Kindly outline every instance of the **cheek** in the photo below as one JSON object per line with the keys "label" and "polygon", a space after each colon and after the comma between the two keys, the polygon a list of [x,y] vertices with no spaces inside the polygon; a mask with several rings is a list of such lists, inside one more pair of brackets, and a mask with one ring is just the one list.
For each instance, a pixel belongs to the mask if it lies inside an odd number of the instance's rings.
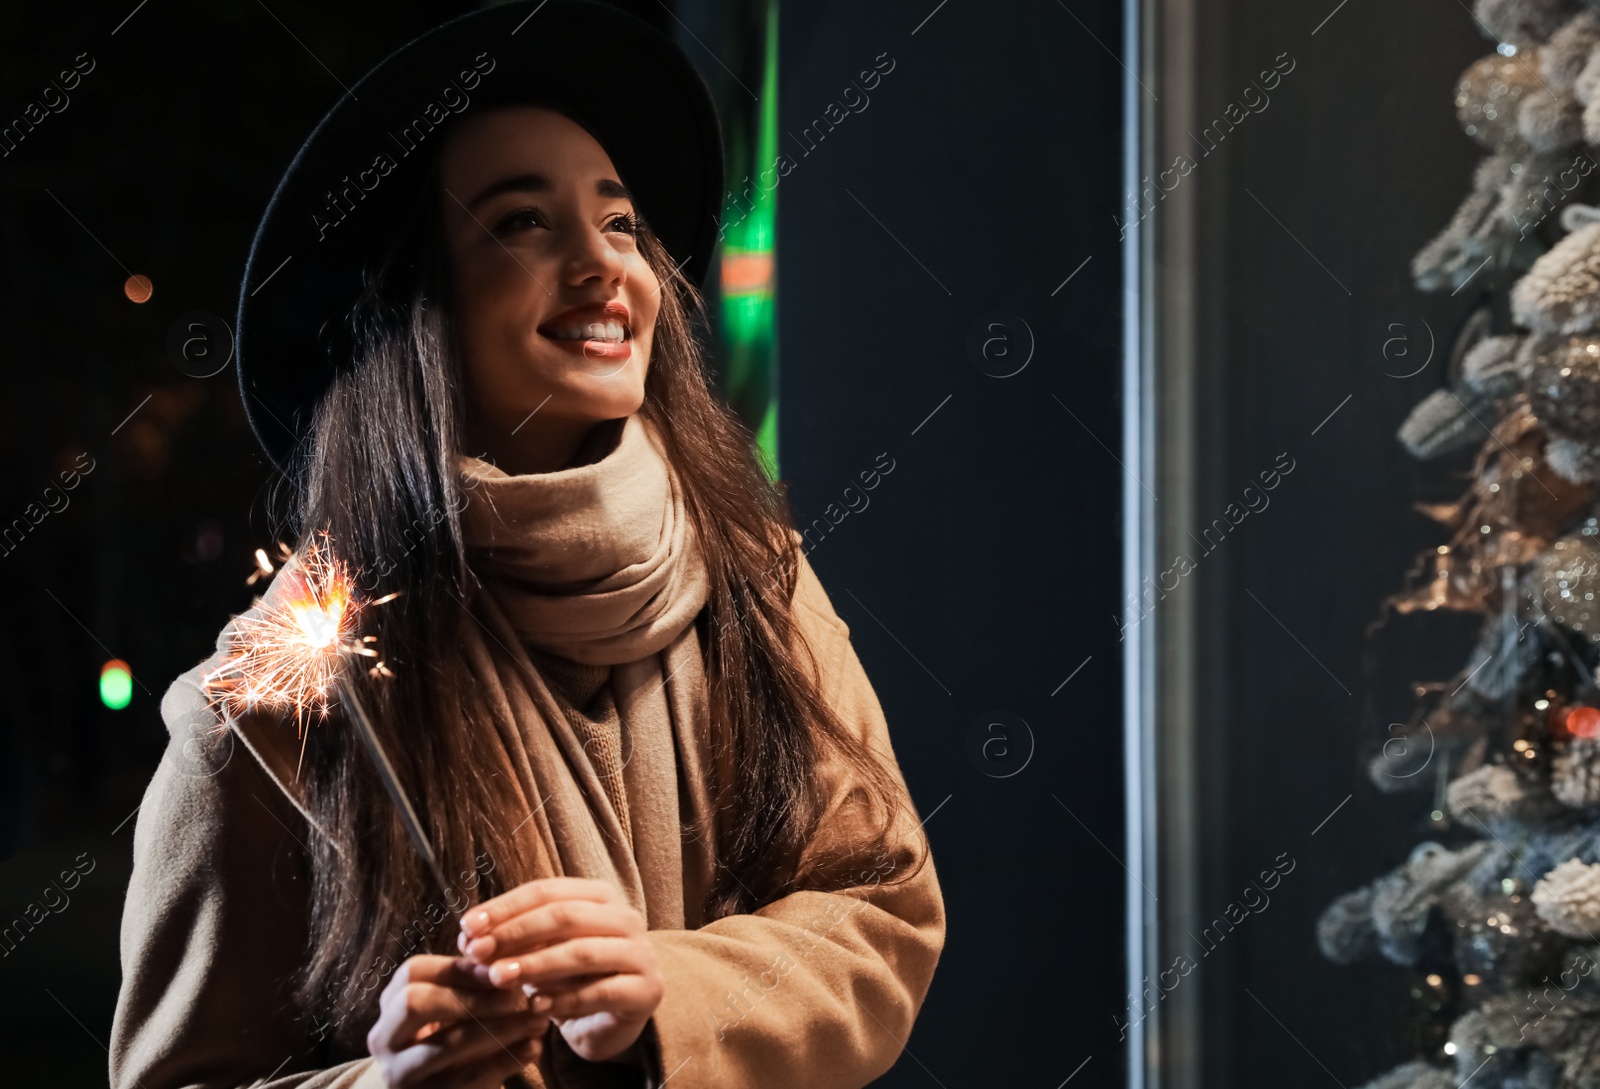
{"label": "cheek", "polygon": [[454,317],[464,345],[484,350],[499,344],[523,342],[545,293],[534,278],[537,269],[524,268],[509,260],[480,259],[458,266],[454,287]]}
{"label": "cheek", "polygon": [[508,261],[517,278],[510,277],[492,261],[479,260],[457,268],[453,286],[453,320],[455,348],[472,401],[481,409],[487,406],[508,406],[520,416],[524,410],[518,407],[529,397],[543,398],[546,391],[540,378],[539,354],[529,343],[529,331],[535,323],[537,299],[531,298],[525,284],[541,299],[543,292],[526,272]]}
{"label": "cheek", "polygon": [[641,379],[646,374],[654,359],[654,348],[656,328],[654,322],[654,313],[649,315],[651,320],[648,328],[641,330],[636,327],[634,334],[634,344],[640,367]]}
{"label": "cheek", "polygon": [[630,276],[630,284],[635,285],[626,300],[633,318],[634,337],[638,341],[653,341],[653,334],[660,309],[661,299],[657,281],[640,258],[639,263],[643,273]]}
{"label": "cheek", "polygon": [[520,302],[535,306],[535,300],[547,298],[547,291],[541,284],[555,285],[556,271],[547,267],[550,263],[547,255],[531,246],[517,246],[513,250],[484,241],[457,252],[452,263],[453,277],[461,295],[479,299],[501,308]]}

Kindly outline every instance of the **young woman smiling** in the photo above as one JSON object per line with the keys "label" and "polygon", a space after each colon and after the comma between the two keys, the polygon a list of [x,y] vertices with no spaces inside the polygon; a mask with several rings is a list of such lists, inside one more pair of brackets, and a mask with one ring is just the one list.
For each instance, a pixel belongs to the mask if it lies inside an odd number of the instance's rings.
{"label": "young woman smiling", "polygon": [[[222,713],[206,686],[239,624],[223,629],[216,656],[173,683],[162,704],[172,741],[141,805],[122,938],[124,977],[110,1046],[112,1087],[494,1087],[510,1078],[550,1086],[861,1087],[892,1065],[923,1001],[945,937],[940,887],[874,691],[743,425],[714,392],[692,324],[714,239],[722,166],[710,96],[680,52],[656,32],[602,4],[552,0],[495,6],[432,31],[377,66],[318,127],[281,182],[253,246],[237,322],[241,390],[258,437],[292,484],[292,536],[304,548],[321,533],[373,596],[400,596],[361,615],[391,675],[354,677],[452,888],[453,927],[368,757],[338,713],[296,737],[292,713]],[[484,49],[496,53],[495,90],[446,120],[325,238],[306,227],[345,151],[404,121],[407,95]],[[606,42],[603,71],[574,43]],[[285,591],[281,571],[257,611]]]}

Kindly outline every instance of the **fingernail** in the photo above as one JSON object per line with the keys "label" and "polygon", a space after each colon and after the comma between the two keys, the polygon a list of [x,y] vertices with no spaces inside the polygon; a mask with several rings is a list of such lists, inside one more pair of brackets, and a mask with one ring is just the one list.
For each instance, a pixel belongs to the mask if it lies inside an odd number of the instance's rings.
{"label": "fingernail", "polygon": [[491,969],[491,976],[496,984],[503,983],[515,978],[520,974],[521,967],[519,962],[513,961],[504,964],[495,965]]}
{"label": "fingernail", "polygon": [[485,911],[479,911],[461,918],[461,927],[465,932],[474,934],[487,929],[489,922],[489,914]]}
{"label": "fingernail", "polygon": [[477,958],[485,959],[493,955],[496,945],[496,939],[491,936],[482,936],[465,942],[463,951]]}
{"label": "fingernail", "polygon": [[544,994],[537,994],[532,998],[531,1005],[533,1012],[540,1013],[547,1011],[553,1007],[554,1002],[551,996]]}

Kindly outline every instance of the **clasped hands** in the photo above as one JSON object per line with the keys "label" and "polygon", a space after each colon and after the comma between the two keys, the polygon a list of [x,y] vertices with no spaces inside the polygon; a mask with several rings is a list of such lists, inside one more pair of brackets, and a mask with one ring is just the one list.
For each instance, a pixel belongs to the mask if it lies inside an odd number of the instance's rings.
{"label": "clasped hands", "polygon": [[595,880],[558,876],[528,882],[473,907],[462,917],[457,957],[420,954],[407,959],[394,974],[380,999],[380,1014],[368,1035],[368,1045],[390,1086],[496,1084],[499,1071],[537,1061],[545,1028],[553,1020],[568,1046],[583,1059],[600,1062],[618,1057],[635,1044],[660,1002],[664,986],[643,916],[611,885]]}

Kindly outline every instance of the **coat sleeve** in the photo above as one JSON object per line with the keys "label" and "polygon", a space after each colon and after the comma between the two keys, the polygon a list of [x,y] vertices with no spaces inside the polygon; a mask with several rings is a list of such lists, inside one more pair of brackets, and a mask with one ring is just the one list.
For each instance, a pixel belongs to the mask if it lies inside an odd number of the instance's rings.
{"label": "coat sleeve", "polygon": [[176,680],[163,698],[162,713],[169,732],[169,743],[142,800],[133,834],[133,868],[120,929],[122,981],[113,1019],[109,1064],[111,1089],[336,1089],[382,1089],[382,1078],[370,1056],[333,1065],[317,1061],[318,1034],[294,1016],[286,994],[289,971],[303,959],[306,927],[304,820],[232,730],[216,734],[217,721],[199,686],[199,668]]}
{"label": "coat sleeve", "polygon": [[[879,880],[914,857],[922,835],[914,816],[902,823],[886,858],[862,857],[853,886],[836,892],[800,890],[750,913],[725,917],[694,930],[657,930],[649,932],[667,985],[653,1020],[662,1072],[676,1089],[719,1089],[757,1084],[766,1089],[858,1089],[889,1069],[900,1054],[929,987],[944,941],[945,911],[930,852],[914,878],[901,884]],[[824,688],[842,719],[875,747],[902,784],[883,711],[841,620],[803,555],[794,611],[817,660]],[[819,834],[826,839],[847,834],[849,781],[845,772],[822,772],[830,797]]]}

